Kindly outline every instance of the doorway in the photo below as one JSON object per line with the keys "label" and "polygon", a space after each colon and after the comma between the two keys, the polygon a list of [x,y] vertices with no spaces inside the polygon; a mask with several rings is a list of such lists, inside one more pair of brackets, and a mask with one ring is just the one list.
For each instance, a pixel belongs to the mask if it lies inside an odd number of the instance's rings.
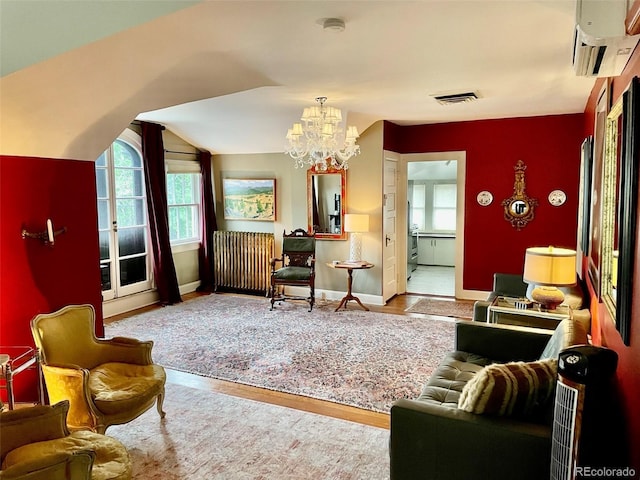
{"label": "doorway", "polygon": [[103,300],[110,300],[151,289],[151,267],[150,256],[147,244],[148,228],[146,209],[146,199],[140,139],[138,134],[127,129],[95,162],[96,176],[100,264]]}
{"label": "doorway", "polygon": [[407,235],[407,293],[451,297],[456,297],[456,249],[458,229],[457,214],[458,204],[458,161],[454,158],[407,161],[407,220],[408,224]]}

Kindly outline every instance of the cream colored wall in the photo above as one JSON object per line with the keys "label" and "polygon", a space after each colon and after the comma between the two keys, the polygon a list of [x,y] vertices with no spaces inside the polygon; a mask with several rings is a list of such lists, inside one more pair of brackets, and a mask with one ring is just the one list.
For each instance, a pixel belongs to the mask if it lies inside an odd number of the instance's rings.
{"label": "cream colored wall", "polygon": [[[293,160],[281,153],[243,155],[213,155],[215,201],[218,229],[223,230],[267,232],[274,233],[276,241],[276,254],[280,254],[282,232],[298,228],[307,228],[307,197],[306,170],[293,168]],[[361,154],[351,159],[347,177],[346,212],[351,213],[368,213],[370,217],[370,232],[363,235],[363,259],[375,264],[372,270],[355,272],[353,292],[381,296],[382,276],[381,262],[382,258],[382,169],[383,123],[378,122],[362,133],[358,142],[361,147]],[[267,222],[224,220],[222,213],[222,178],[276,178],[276,222]],[[347,273],[329,268],[325,264],[335,259],[346,260],[349,255],[349,240],[321,240],[317,242],[316,285],[317,290],[346,291]]]}

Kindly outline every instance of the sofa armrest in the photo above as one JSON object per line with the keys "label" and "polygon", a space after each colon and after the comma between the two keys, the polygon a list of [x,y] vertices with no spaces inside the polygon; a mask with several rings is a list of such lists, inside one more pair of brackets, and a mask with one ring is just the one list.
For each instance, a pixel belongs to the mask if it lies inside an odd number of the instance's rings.
{"label": "sofa armrest", "polygon": [[553,332],[541,329],[517,326],[464,321],[456,322],[455,338],[456,346],[455,350],[477,354],[493,360],[506,362],[513,361],[532,361],[538,359],[543,351]]}
{"label": "sofa armrest", "polygon": [[509,418],[478,415],[426,402],[405,399],[397,401],[391,408],[391,427],[390,446],[391,480],[426,478],[433,480],[467,480],[474,479],[511,480],[515,478],[523,480],[540,480],[549,478],[551,439],[550,426],[519,421]]}
{"label": "sofa armrest", "polygon": [[473,321],[482,322],[487,322],[487,314],[488,308],[492,303],[489,301],[485,301],[481,300],[474,303],[473,314]]}

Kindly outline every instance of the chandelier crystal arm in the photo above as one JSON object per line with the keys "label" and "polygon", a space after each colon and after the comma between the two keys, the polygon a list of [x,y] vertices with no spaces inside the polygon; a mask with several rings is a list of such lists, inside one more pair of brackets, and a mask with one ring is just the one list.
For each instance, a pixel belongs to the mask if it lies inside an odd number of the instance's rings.
{"label": "chandelier crystal arm", "polygon": [[307,165],[314,166],[320,171],[327,169],[327,160],[337,169],[348,169],[348,159],[360,153],[360,148],[356,143],[359,134],[356,127],[348,126],[345,131],[342,126],[342,113],[340,109],[324,105],[327,99],[326,97],[316,97],[317,105],[304,108],[300,119],[302,123],[294,123],[287,133],[286,138],[285,153],[289,155],[294,161],[296,168],[301,168]]}

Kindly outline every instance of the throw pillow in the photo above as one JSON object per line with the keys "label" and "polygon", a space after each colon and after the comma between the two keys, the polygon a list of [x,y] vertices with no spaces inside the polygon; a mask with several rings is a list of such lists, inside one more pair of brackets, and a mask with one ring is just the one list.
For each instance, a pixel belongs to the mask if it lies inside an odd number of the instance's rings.
{"label": "throw pillow", "polygon": [[557,364],[555,358],[532,362],[514,362],[502,364],[492,364],[485,367],[480,371],[464,386],[459,399],[459,408],[465,411],[478,414],[509,415],[528,415],[533,413],[537,407],[544,405],[550,398],[554,390],[556,378]]}

